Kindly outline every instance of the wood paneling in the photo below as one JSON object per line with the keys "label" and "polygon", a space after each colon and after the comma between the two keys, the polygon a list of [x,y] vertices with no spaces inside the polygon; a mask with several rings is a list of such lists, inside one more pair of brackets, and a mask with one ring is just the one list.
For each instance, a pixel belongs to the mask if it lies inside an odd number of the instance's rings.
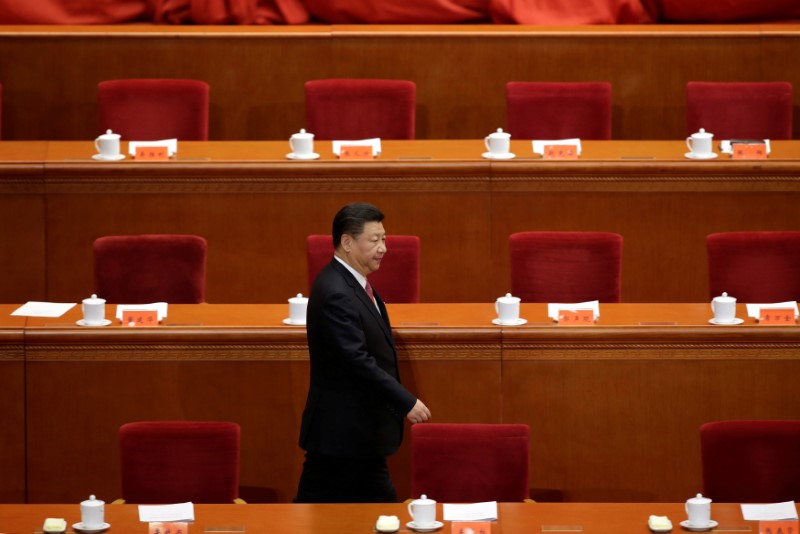
{"label": "wood paneling", "polygon": [[[509,81],[610,81],[613,86],[613,136],[617,139],[671,139],[684,137],[685,87],[687,81],[788,81],[800,88],[800,73],[786,62],[800,53],[800,25],[539,27],[533,26],[335,26],[214,28],[200,27],[0,27],[0,78],[4,86],[4,139],[92,139],[97,135],[96,84],[105,79],[140,77],[186,77],[206,80],[211,86],[211,140],[284,139],[304,125],[304,81],[332,77],[382,77],[414,80],[418,85],[417,137],[421,139],[478,138],[506,123],[504,84]],[[794,100],[800,106],[800,90]]]}
{"label": "wood paneling", "polygon": [[26,475],[25,468],[26,458],[24,354],[24,327],[26,321],[24,317],[13,317],[9,314],[18,306],[12,305],[0,305],[0,426],[3,430],[0,436],[0,470],[3,474],[0,478],[0,503],[25,503],[26,493]]}

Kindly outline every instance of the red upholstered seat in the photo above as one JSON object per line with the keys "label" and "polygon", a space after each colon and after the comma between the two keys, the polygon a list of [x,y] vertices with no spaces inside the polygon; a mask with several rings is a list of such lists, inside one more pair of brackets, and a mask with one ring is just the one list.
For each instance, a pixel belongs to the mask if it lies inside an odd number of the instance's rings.
{"label": "red upholstered seat", "polygon": [[[420,241],[419,236],[390,235],[387,238],[387,252],[382,261],[380,269],[369,276],[370,283],[386,303],[417,303],[420,299]],[[333,259],[334,250],[331,235],[310,235],[307,239],[308,277],[309,289],[321,269]]]}
{"label": "red upholstered seat", "polygon": [[494,501],[509,502],[522,501],[529,498],[529,426],[522,424],[457,424],[428,423],[412,425],[411,430],[411,495],[416,498],[423,494],[440,502],[475,502]]}
{"label": "red upholstered seat", "polygon": [[595,299],[604,302],[619,302],[621,289],[621,263],[623,238],[620,234],[601,232],[523,232],[510,235],[509,242],[511,261],[511,287],[513,295],[521,298],[523,302],[581,302]]}
{"label": "red upholstered seat", "polygon": [[735,297],[741,302],[755,302],[759,303],[780,302],[790,300],[800,300],[800,231],[757,231],[755,232],[732,232],[711,234],[707,236],[710,298],[719,295],[723,292]]}
{"label": "red upholstered seat", "polygon": [[687,87],[686,117],[687,136],[702,128],[714,134],[716,140],[739,138],[774,139],[783,140],[792,138],[792,120],[793,88],[789,82],[688,82]]}
{"label": "red upholstered seat", "polygon": [[710,422],[702,425],[700,431],[704,495],[711,498],[716,502],[753,503],[781,502],[800,499],[800,421],[745,421]]}
{"label": "red upholstered seat", "polygon": [[377,137],[384,139],[415,139],[415,104],[416,85],[412,81],[375,79],[326,79],[305,82],[306,129],[315,135],[317,140],[352,140]]}
{"label": "red upholstered seat", "polygon": [[239,472],[240,428],[236,423],[217,422],[157,421],[129,423],[121,426],[119,432],[121,467],[122,497],[128,504],[160,504],[186,502],[203,503],[230,503],[238,498]]}
{"label": "red upholstered seat", "polygon": [[507,114],[507,130],[516,139],[551,139],[576,138],[595,140],[607,140],[611,138],[611,84],[606,82],[581,82],[563,83],[541,82],[519,82],[513,81],[506,84]]}
{"label": "red upholstered seat", "polygon": [[183,79],[124,79],[100,82],[98,86],[99,124],[101,133],[109,129],[120,134],[124,140],[157,140],[171,138],[188,141],[208,140],[209,92],[209,85],[202,81]]}
{"label": "red upholstered seat", "polygon": [[98,238],[93,245],[95,285],[96,294],[111,303],[135,304],[139,303],[164,302],[179,304],[201,303],[205,301],[206,239],[190,235],[132,235],[128,236],[109,236]]}

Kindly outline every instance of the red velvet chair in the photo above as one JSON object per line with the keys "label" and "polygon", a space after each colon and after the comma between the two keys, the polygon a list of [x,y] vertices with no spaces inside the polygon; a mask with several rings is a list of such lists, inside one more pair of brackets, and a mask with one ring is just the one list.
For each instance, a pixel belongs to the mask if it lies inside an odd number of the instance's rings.
{"label": "red velvet chair", "polygon": [[157,421],[128,423],[119,428],[119,440],[121,465],[122,497],[127,504],[164,504],[184,502],[205,503],[230,503],[238,501],[239,471],[240,427],[236,423],[220,422]]}
{"label": "red velvet chair", "polygon": [[701,426],[700,433],[704,495],[711,498],[716,502],[755,503],[781,502],[800,499],[800,421],[724,421],[707,423]]}
{"label": "red velvet chair", "polygon": [[96,294],[110,303],[139,304],[164,301],[173,304],[190,304],[205,302],[206,240],[201,237],[189,235],[132,235],[128,236],[109,236],[98,238],[93,244],[95,287]]}
{"label": "red velvet chair", "polygon": [[593,140],[611,140],[611,127],[612,91],[611,84],[606,82],[572,82],[564,83],[542,82],[512,82],[506,83],[507,130],[516,139],[550,139],[577,138]]}
{"label": "red velvet chair", "polygon": [[[382,261],[380,269],[369,276],[370,283],[386,303],[417,303],[420,299],[420,239],[416,236],[390,235],[387,238],[387,252]],[[331,235],[310,235],[307,239],[308,277],[308,287],[310,288],[319,271],[333,259],[334,250]]]}
{"label": "red velvet chair", "polygon": [[510,502],[523,501],[529,498],[528,480],[529,468],[529,426],[522,424],[464,424],[427,423],[411,425],[411,489],[413,498],[419,498],[422,493],[440,502],[476,502],[493,501]]}
{"label": "red velvet chair", "polygon": [[521,298],[523,302],[580,302],[594,300],[605,302],[619,302],[621,289],[621,263],[623,238],[620,234],[600,232],[522,232],[513,234],[509,238],[509,244],[511,260],[511,288],[513,295]]}
{"label": "red velvet chair", "polygon": [[774,139],[783,140],[792,138],[792,120],[793,88],[789,82],[689,82],[687,86],[686,117],[687,137],[701,128],[714,134],[716,140],[739,138]]}
{"label": "red velvet chair", "polygon": [[712,298],[725,292],[737,298],[739,302],[751,302],[764,303],[800,300],[800,231],[758,231],[754,232],[732,232],[711,234],[707,236],[709,276],[709,297]]}
{"label": "red velvet chair", "polygon": [[326,79],[305,82],[306,130],[314,134],[317,140],[352,140],[377,137],[384,139],[415,139],[415,126],[416,86],[412,81],[373,79]]}
{"label": "red velvet chair", "polygon": [[100,133],[110,129],[121,135],[123,139],[141,141],[174,138],[184,141],[208,141],[209,93],[209,85],[202,81],[183,79],[124,79],[99,82],[98,87],[98,99],[100,123]]}

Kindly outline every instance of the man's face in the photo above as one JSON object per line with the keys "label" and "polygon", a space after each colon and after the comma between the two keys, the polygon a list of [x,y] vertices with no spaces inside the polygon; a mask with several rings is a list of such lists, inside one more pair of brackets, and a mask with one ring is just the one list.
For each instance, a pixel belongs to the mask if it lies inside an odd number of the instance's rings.
{"label": "man's face", "polygon": [[366,276],[379,269],[381,261],[387,250],[386,245],[386,233],[381,222],[373,222],[365,222],[363,231],[358,237],[354,237],[347,234],[343,236],[342,243],[348,263],[358,272]]}

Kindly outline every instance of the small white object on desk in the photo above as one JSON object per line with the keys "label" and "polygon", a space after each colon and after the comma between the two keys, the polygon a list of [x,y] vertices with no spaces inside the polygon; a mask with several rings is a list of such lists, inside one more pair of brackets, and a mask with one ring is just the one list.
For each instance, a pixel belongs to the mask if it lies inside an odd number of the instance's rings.
{"label": "small white object on desk", "polygon": [[797,301],[785,301],[787,302],[763,304],[751,303],[746,304],[747,313],[749,317],[759,319],[761,315],[760,313],[761,309],[781,309],[794,308],[795,318],[797,318],[799,314]]}
{"label": "small white object on desk", "polygon": [[648,521],[648,527],[654,532],[666,532],[671,531],[673,527],[672,523],[667,516],[660,516],[650,515]]}
{"label": "small white object on desk", "polygon": [[496,501],[468,504],[443,504],[443,511],[444,519],[450,521],[490,521],[497,520],[498,516],[497,505]]}
{"label": "small white object on desk", "polygon": [[43,527],[43,532],[46,533],[52,533],[52,534],[65,532],[67,527],[67,523],[65,519],[61,518],[46,518]]}
{"label": "small white object on desk", "polygon": [[153,141],[129,141],[129,153],[131,156],[135,156],[136,152],[139,147],[162,147],[167,146],[168,154],[171,158],[177,154],[178,139],[174,138],[172,139],[168,139]]}
{"label": "small white object on desk", "polygon": [[597,300],[571,304],[565,303],[548,303],[548,316],[555,321],[558,321],[561,310],[575,311],[581,309],[592,309],[595,321],[599,316],[599,301]]}
{"label": "small white object on desk", "polygon": [[355,140],[341,140],[332,142],[333,152],[336,156],[340,156],[341,146],[371,146],[373,150],[373,155],[377,157],[381,152],[381,138],[369,138],[371,139]]}
{"label": "small white object on desk", "polygon": [[785,502],[770,504],[741,504],[742,513],[745,520],[760,521],[770,521],[797,520],[798,516],[794,500]]}
{"label": "small white object on desk", "polygon": [[565,145],[569,145],[576,146],[578,155],[580,156],[582,150],[580,138],[569,138],[571,139],[551,140],[533,140],[532,142],[533,152],[543,156],[546,146]]}
{"label": "small white object on desk", "polygon": [[155,303],[134,305],[132,304],[118,304],[116,311],[116,318],[121,321],[125,312],[126,311],[157,310],[157,319],[160,321],[167,316],[168,308],[168,304],[165,302],[157,302]]}
{"label": "small white object on desk", "polygon": [[396,516],[388,516],[380,515],[376,523],[375,529],[380,532],[389,533],[395,532],[399,530],[400,526],[400,519]]}
{"label": "small white object on desk", "polygon": [[46,302],[30,301],[15,310],[10,314],[13,316],[41,317],[48,317],[53,318],[60,317],[76,305],[76,303],[56,303]]}
{"label": "small white object on desk", "polygon": [[193,505],[194,504],[190,502],[167,505],[139,505],[139,520],[142,522],[190,522],[195,520]]}

